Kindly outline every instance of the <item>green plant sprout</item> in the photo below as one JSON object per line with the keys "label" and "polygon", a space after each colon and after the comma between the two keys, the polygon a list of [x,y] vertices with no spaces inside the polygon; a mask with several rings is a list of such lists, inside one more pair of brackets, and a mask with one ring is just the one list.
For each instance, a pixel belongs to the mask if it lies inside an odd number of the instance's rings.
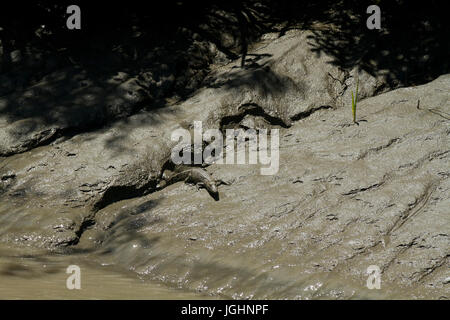
{"label": "green plant sprout", "polygon": [[352,107],[353,121],[355,124],[359,124],[358,123],[356,120],[356,114],[357,100],[358,92],[359,80],[358,78],[357,83],[356,89],[355,96],[352,90]]}

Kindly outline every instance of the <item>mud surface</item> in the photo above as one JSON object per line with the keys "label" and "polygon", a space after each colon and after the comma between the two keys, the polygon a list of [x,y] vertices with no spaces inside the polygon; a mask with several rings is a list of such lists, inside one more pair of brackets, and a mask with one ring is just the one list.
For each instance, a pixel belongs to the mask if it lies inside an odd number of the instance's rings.
{"label": "mud surface", "polygon": [[[0,158],[0,240],[4,245],[48,249],[72,258],[81,252],[95,265],[106,265],[129,272],[147,281],[160,283],[168,287],[215,297],[263,299],[334,298],[449,298],[450,202],[449,198],[450,116],[450,75],[443,75],[428,84],[389,91],[382,79],[354,69],[345,71],[333,66],[326,55],[317,56],[307,44],[309,32],[293,31],[276,40],[270,33],[255,51],[247,69],[241,69],[238,62],[214,69],[205,80],[204,86],[187,100],[152,112],[144,110],[95,130],[61,138],[25,152]],[[258,165],[211,165],[205,168],[215,179],[227,182],[219,186],[220,201],[216,201],[203,189],[179,182],[158,191],[157,186],[174,143],[169,136],[175,128],[190,128],[194,121],[202,121],[204,129],[236,127],[280,129],[280,166],[276,175],[262,176]],[[377,264],[382,272],[382,290],[366,289],[367,267]],[[351,94],[359,80],[357,124],[351,122]]]}

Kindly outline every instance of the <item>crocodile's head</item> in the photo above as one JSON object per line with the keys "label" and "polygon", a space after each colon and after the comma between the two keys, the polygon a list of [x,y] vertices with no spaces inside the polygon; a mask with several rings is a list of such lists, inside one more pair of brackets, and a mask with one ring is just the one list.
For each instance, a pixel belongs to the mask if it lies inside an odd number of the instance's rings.
{"label": "crocodile's head", "polygon": [[215,194],[218,194],[218,189],[216,184],[211,184],[211,192]]}
{"label": "crocodile's head", "polygon": [[211,183],[207,189],[210,195],[217,201],[219,200],[219,194],[217,185],[215,183]]}

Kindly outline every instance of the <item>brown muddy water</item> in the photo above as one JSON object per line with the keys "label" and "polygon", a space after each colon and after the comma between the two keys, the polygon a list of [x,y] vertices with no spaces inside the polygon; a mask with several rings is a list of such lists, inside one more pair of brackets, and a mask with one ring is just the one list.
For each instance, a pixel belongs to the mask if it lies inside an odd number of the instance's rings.
{"label": "brown muddy water", "polygon": [[[165,286],[160,283],[140,280],[135,274],[122,272],[109,266],[94,265],[86,255],[71,255],[49,254],[45,252],[36,252],[21,248],[17,250],[0,245],[0,299],[4,300],[19,299],[45,299],[132,299],[212,299],[210,297]],[[81,274],[81,289],[67,289],[67,279],[72,275],[65,272],[70,264],[80,266]]]}

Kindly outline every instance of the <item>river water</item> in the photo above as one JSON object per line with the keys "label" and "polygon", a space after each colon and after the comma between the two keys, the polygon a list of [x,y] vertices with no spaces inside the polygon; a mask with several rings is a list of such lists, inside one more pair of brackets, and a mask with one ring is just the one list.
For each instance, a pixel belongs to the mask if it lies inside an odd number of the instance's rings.
{"label": "river water", "polygon": [[[11,248],[0,244],[0,299],[126,299],[207,299],[211,297],[164,286],[163,284],[150,281],[144,281],[138,278],[135,273],[117,270],[110,266],[96,265],[89,261],[89,257],[82,255],[69,255],[49,254],[44,251],[40,252],[22,248]],[[73,273],[67,274],[66,271],[69,265],[76,265],[80,267],[81,289],[67,289],[67,280]]]}

